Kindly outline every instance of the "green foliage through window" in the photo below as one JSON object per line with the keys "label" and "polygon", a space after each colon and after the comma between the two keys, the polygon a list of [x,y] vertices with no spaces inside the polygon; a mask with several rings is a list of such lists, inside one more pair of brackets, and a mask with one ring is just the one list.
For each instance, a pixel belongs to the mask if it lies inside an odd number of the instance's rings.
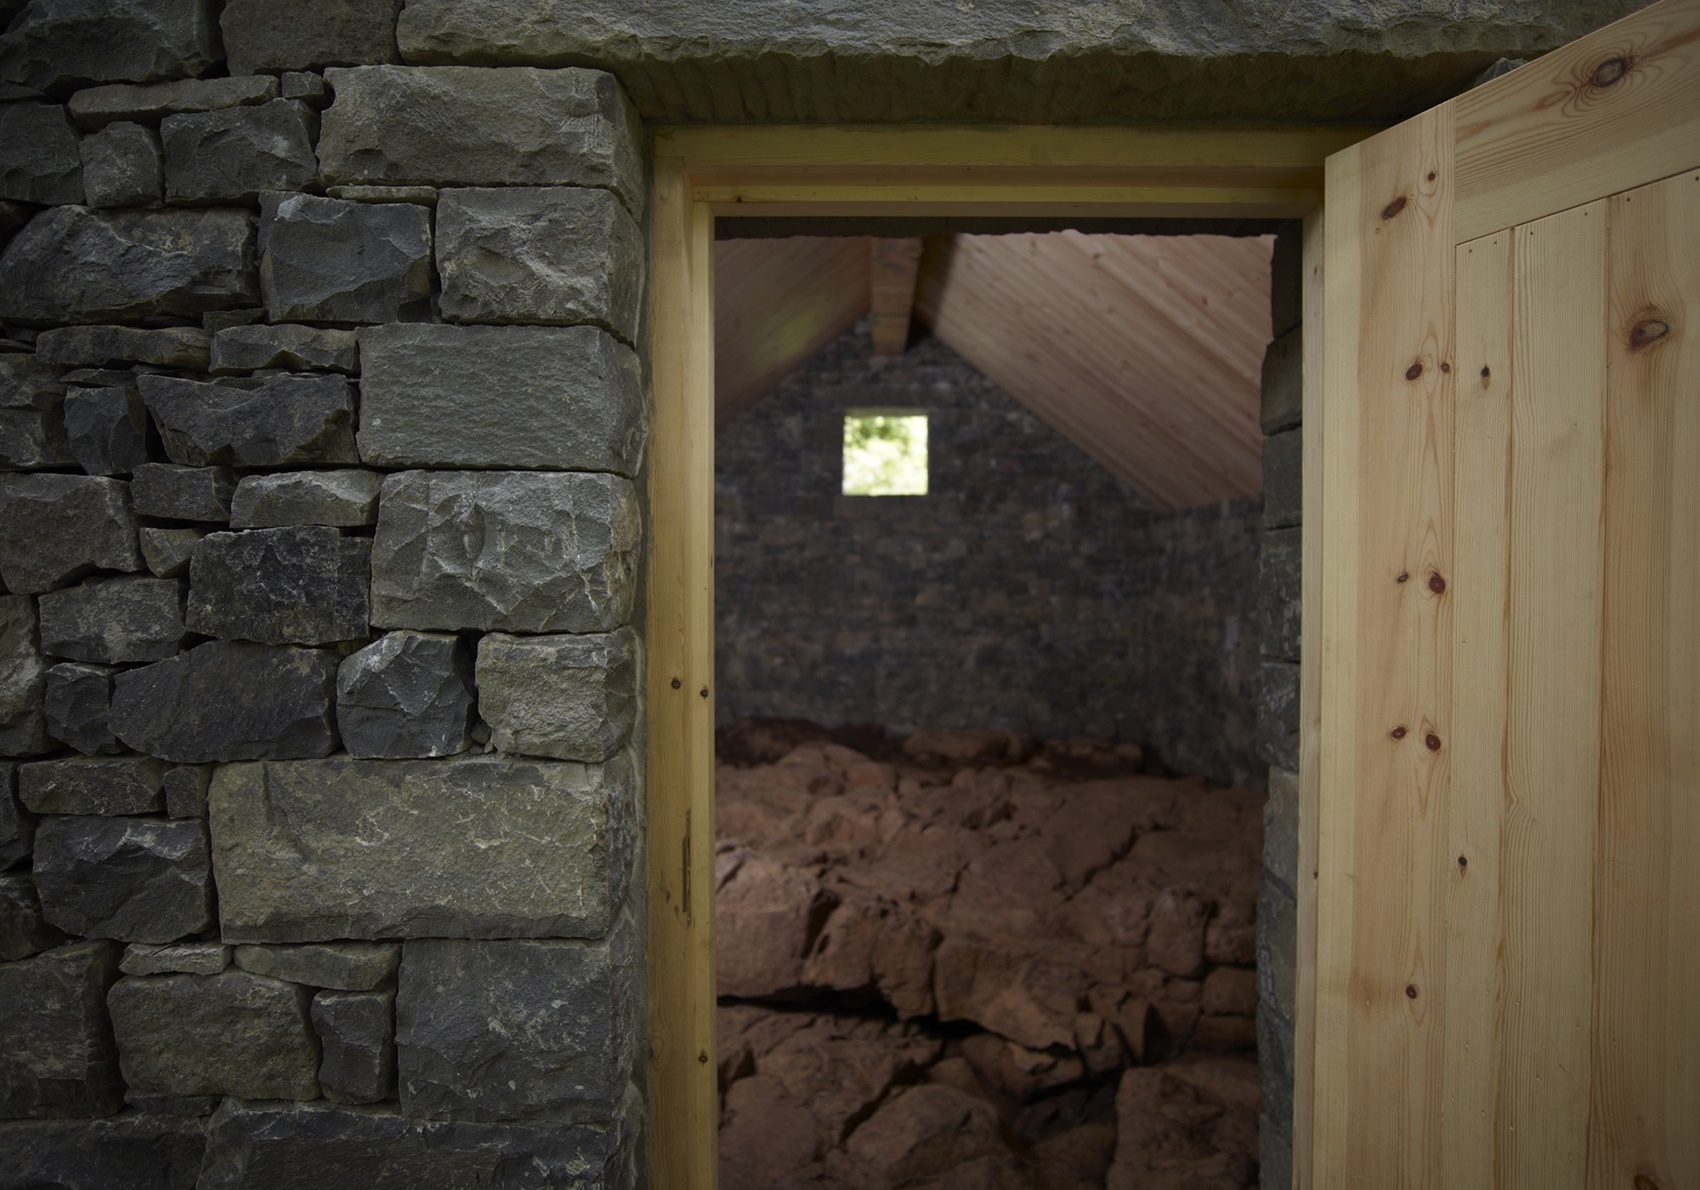
{"label": "green foliage through window", "polygon": [[904,410],[873,410],[847,410],[844,420],[843,494],[876,496],[899,495],[926,495],[928,488],[927,440],[929,423],[925,414]]}

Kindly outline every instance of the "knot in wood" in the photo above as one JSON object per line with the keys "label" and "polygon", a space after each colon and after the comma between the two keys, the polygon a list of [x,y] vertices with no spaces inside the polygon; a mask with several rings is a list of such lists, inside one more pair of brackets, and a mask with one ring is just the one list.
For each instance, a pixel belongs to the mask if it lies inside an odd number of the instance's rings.
{"label": "knot in wood", "polygon": [[1619,55],[1600,62],[1593,71],[1590,80],[1593,86],[1600,89],[1608,88],[1616,84],[1628,73],[1631,63],[1627,56]]}
{"label": "knot in wood", "polygon": [[1408,733],[1407,728],[1402,725],[1393,729],[1390,733],[1391,737],[1396,740],[1402,740]]}
{"label": "knot in wood", "polygon": [[1431,751],[1438,752],[1441,747],[1441,741],[1437,734],[1430,732],[1425,735],[1424,742],[1427,748]]}
{"label": "knot in wood", "polygon": [[1405,374],[1406,381],[1414,381],[1420,378],[1424,369],[1424,365],[1420,360],[1410,365]]}
{"label": "knot in wood", "polygon": [[1647,319],[1638,323],[1632,328],[1629,338],[1629,345],[1632,350],[1640,350],[1665,337],[1670,329],[1666,322],[1658,319]]}
{"label": "knot in wood", "polygon": [[1435,594],[1443,594],[1446,589],[1446,582],[1443,577],[1437,573],[1431,573],[1427,584],[1430,590]]}
{"label": "knot in wood", "polygon": [[1380,213],[1383,221],[1391,220],[1403,211],[1407,204],[1407,197],[1402,195],[1397,197],[1386,205]]}
{"label": "knot in wood", "polygon": [[1405,995],[1410,999],[1416,999],[1418,996],[1418,988],[1413,984],[1407,984],[1405,988]]}

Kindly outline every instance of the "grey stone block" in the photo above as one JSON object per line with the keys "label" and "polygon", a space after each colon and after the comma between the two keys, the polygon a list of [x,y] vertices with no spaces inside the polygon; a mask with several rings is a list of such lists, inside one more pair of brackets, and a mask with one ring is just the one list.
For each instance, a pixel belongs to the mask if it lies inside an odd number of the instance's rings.
{"label": "grey stone block", "polygon": [[165,974],[217,975],[230,965],[232,948],[215,942],[186,942],[165,944],[130,943],[126,948],[119,967],[124,974],[138,976]]}
{"label": "grey stone block", "polygon": [[213,769],[213,765],[175,765],[165,773],[164,784],[167,816],[175,819],[192,818],[205,818],[207,794]]}
{"label": "grey stone block", "polygon": [[72,660],[111,664],[159,661],[175,655],[184,638],[183,591],[178,580],[138,576],[91,578],[71,588],[44,594],[38,599],[41,648],[45,654]]}
{"label": "grey stone block", "polygon": [[621,1112],[613,1125],[545,1126],[458,1124],[415,1121],[394,1112],[321,1103],[244,1103],[230,1098],[210,1121],[208,1152],[197,1190],[276,1190],[296,1184],[302,1170],[336,1170],[343,1185],[369,1190],[416,1190],[420,1187],[488,1187],[492,1190],[535,1190],[540,1187],[573,1187],[577,1190],[635,1190],[637,1155],[641,1143],[635,1104]]}
{"label": "grey stone block", "polygon": [[212,886],[205,831],[199,822],[147,818],[53,815],[42,819],[36,833],[33,875],[46,919],[68,933],[86,937],[157,943],[171,942],[206,930],[212,923]]}
{"label": "grey stone block", "polygon": [[1271,334],[1278,339],[1300,324],[1303,311],[1303,246],[1302,225],[1294,223],[1277,235],[1272,251],[1271,268]]}
{"label": "grey stone block", "polygon": [[[87,1120],[0,1122],[0,1151],[7,1153],[7,1173],[18,1187],[51,1187],[55,1190],[109,1190],[120,1187],[154,1190],[193,1190],[204,1155],[206,1120],[189,1113],[143,1109],[101,1119]],[[164,1102],[153,1097],[149,1104]]]}
{"label": "grey stone block", "polygon": [[358,527],[376,524],[379,494],[384,476],[381,472],[353,469],[298,472],[244,477],[238,486],[232,505],[231,523],[234,528],[258,528],[309,525],[340,527]]}
{"label": "grey stone block", "polygon": [[146,375],[138,377],[139,387],[172,461],[192,466],[229,465],[249,467],[360,463],[354,439],[354,398],[346,379],[331,375],[304,376],[286,375],[200,382],[171,377]]}
{"label": "grey stone block", "polygon": [[43,205],[81,203],[85,199],[77,134],[64,108],[58,105],[26,102],[0,104],[0,198]]}
{"label": "grey stone block", "polygon": [[238,966],[252,972],[316,988],[369,993],[389,982],[395,974],[401,952],[399,944],[370,942],[329,942],[292,945],[244,945],[236,947],[234,959]]}
{"label": "grey stone block", "polygon": [[59,945],[66,940],[64,934],[44,919],[31,876],[27,874],[0,876],[0,961],[16,962]]}
{"label": "grey stone block", "polygon": [[644,235],[611,191],[578,187],[455,189],[443,192],[436,216],[437,259],[442,278],[441,311],[446,320],[467,323],[599,324],[629,343],[636,341],[646,268]]}
{"label": "grey stone block", "polygon": [[69,387],[65,393],[63,421],[71,452],[76,462],[87,474],[101,476],[127,475],[148,460],[148,418],[138,392],[132,387]]}
{"label": "grey stone block", "polygon": [[186,575],[192,559],[193,551],[208,531],[199,527],[158,528],[145,526],[139,529],[139,537],[142,554],[148,570],[157,577],[170,578]]}
{"label": "grey stone block", "polygon": [[441,939],[409,941],[404,948],[396,1000],[396,1041],[402,1111],[419,1118],[479,1120],[536,1119],[583,1121],[606,1119],[630,1079],[641,1035],[639,977],[631,922],[623,920],[608,939],[584,942],[548,940],[469,941]]}
{"label": "grey stone block", "polygon": [[451,635],[403,631],[391,632],[342,661],[338,675],[338,723],[344,746],[351,756],[366,759],[430,758],[461,753],[471,746],[471,726],[475,696],[471,650],[461,638]]}
{"label": "grey stone block", "polygon": [[594,470],[636,476],[642,458],[647,432],[641,377],[636,354],[600,328],[404,326],[391,325],[362,331],[362,423],[358,440],[367,463],[396,467],[409,466]]}
{"label": "grey stone block", "polygon": [[371,541],[343,536],[332,527],[294,526],[241,532],[209,534],[196,549],[192,563],[186,621],[191,631],[224,639],[248,640],[268,644],[325,644],[368,637]]}
{"label": "grey stone block", "polygon": [[156,813],[164,808],[162,781],[166,767],[158,760],[144,757],[78,758],[42,760],[20,765],[17,776],[19,800],[34,813],[88,816],[118,816]]}
{"label": "grey stone block", "polygon": [[234,309],[210,311],[201,316],[201,325],[208,333],[216,335],[221,330],[237,326],[255,325],[264,322],[267,312],[262,308],[256,307],[245,309]]}
{"label": "grey stone block", "polygon": [[1262,1090],[1262,1108],[1264,1116],[1281,1132],[1291,1134],[1294,1089],[1294,1067],[1293,1062],[1294,1032],[1292,1023],[1279,1017],[1265,1004],[1259,1006],[1257,1017],[1258,1053]]}
{"label": "grey stone block", "polygon": [[379,323],[426,318],[429,312],[432,237],[429,211],[415,205],[360,203],[298,194],[268,197],[263,204],[260,277],[264,299],[274,322],[295,319],[352,323]]}
{"label": "grey stone block", "polygon": [[108,368],[143,363],[165,367],[205,370],[209,359],[209,337],[205,331],[194,327],[176,327],[145,329],[120,326],[77,326],[44,331],[37,338],[37,349],[42,358],[63,366]]}
{"label": "grey stone block", "polygon": [[[226,466],[189,466],[148,462],[135,468],[131,485],[131,495],[137,514],[150,517],[218,523],[227,522],[236,485],[235,473]],[[160,538],[154,538],[155,548],[165,544]]]}
{"label": "grey stone block", "polygon": [[65,385],[60,381],[55,368],[35,354],[0,356],[0,470],[23,470],[66,466],[75,461],[65,427],[64,412]]}
{"label": "grey stone block", "polygon": [[1303,403],[1303,328],[1295,327],[1270,343],[1265,352],[1261,372],[1261,422],[1264,435],[1272,435],[1298,427],[1302,423]]}
{"label": "grey stone block", "polygon": [[156,121],[171,114],[196,113],[264,103],[280,96],[278,79],[269,77],[228,77],[209,79],[189,79],[149,85],[112,85],[83,89],[71,96],[68,105],[72,119],[83,128],[98,129],[119,121]]}
{"label": "grey stone block", "polygon": [[320,1040],[322,1056],[319,1077],[323,1095],[334,1102],[349,1104],[373,1104],[392,1097],[395,1085],[394,990],[375,992],[320,991],[314,998],[310,1015]]}
{"label": "grey stone block", "polygon": [[439,193],[436,187],[420,185],[337,185],[326,187],[326,193],[330,197],[352,201],[374,203],[411,203],[428,207],[436,207]]}
{"label": "grey stone block", "polygon": [[44,704],[46,663],[38,650],[37,615],[34,600],[20,595],[0,596],[0,755],[27,755],[47,751],[52,747],[45,730]]}
{"label": "grey stone block", "polygon": [[107,995],[124,1078],[135,1091],[178,1096],[229,1094],[248,1099],[309,1099],[318,1097],[318,1045],[308,1017],[310,994],[305,988],[236,969],[209,976],[183,975],[120,978]]}
{"label": "grey stone block", "polygon": [[314,72],[296,71],[285,71],[280,78],[282,97],[304,100],[317,110],[321,110],[331,100],[322,75]]}
{"label": "grey stone block", "polygon": [[118,122],[85,136],[79,146],[87,204],[94,208],[158,207],[163,199],[163,153],[156,130],[135,123]]}
{"label": "grey stone block", "polygon": [[612,633],[523,637],[491,632],[479,641],[476,673],[480,715],[491,726],[493,746],[503,752],[598,762],[617,752],[629,736],[636,716],[639,661],[636,634],[628,627]]}
{"label": "grey stone block", "polygon": [[1295,895],[1298,887],[1299,774],[1281,768],[1270,768],[1268,776],[1268,797],[1263,810],[1264,832],[1264,865],[1266,876],[1273,876]]}
{"label": "grey stone block", "polygon": [[209,813],[219,888],[222,937],[231,942],[433,937],[582,937],[605,933],[624,894],[634,842],[633,773],[627,757],[602,766],[478,757],[431,761],[363,761],[337,757],[322,761],[221,766],[212,780]]}
{"label": "grey stone block", "polygon": [[1289,892],[1266,880],[1260,887],[1257,911],[1257,978],[1260,1002],[1277,1013],[1284,1022],[1295,1020],[1295,984],[1297,961],[1297,903]]}
{"label": "grey stone block", "polygon": [[207,0],[46,0],[29,4],[0,38],[0,80],[46,90],[103,82],[143,82],[201,74],[218,59],[217,33]]}
{"label": "grey stone block", "polygon": [[642,125],[613,75],[585,69],[376,66],[327,70],[326,79],[336,98],[327,111],[319,147],[326,181],[331,184],[528,185],[575,185],[612,189],[633,212],[643,205]]}
{"label": "grey stone block", "polygon": [[600,632],[620,627],[631,618],[639,563],[640,522],[635,488],[626,480],[609,474],[415,471],[393,475],[384,482],[372,559],[373,623],[381,626],[444,630],[484,629],[518,632]]}
{"label": "grey stone block", "polygon": [[1292,661],[1299,661],[1301,644],[1302,546],[1300,528],[1264,531],[1261,538],[1258,604],[1261,649],[1264,658]]}
{"label": "grey stone block", "polygon": [[85,755],[109,754],[123,751],[122,747],[111,733],[109,725],[112,667],[71,662],[63,662],[48,669],[46,676],[44,711],[49,736]]}
{"label": "grey stone block", "polygon": [[1299,665],[1287,662],[1265,662],[1262,666],[1255,738],[1258,755],[1268,764],[1294,771],[1298,770],[1300,713],[1299,690]]}
{"label": "grey stone block", "polygon": [[1296,429],[1265,438],[1262,453],[1264,515],[1264,527],[1271,529],[1285,528],[1300,525],[1302,521],[1303,495],[1302,476],[1303,454],[1303,431]]}
{"label": "grey stone block", "polygon": [[0,260],[0,320],[29,325],[198,317],[209,310],[254,305],[260,295],[254,249],[255,217],[247,211],[228,209],[158,211],[100,210],[69,206],[50,208],[36,215],[10,242]]}
{"label": "grey stone block", "polygon": [[29,857],[32,848],[36,819],[17,800],[15,794],[15,780],[16,762],[0,760],[0,872],[8,869]]}
{"label": "grey stone block", "polygon": [[116,675],[111,718],[114,733],[133,749],[179,763],[324,756],[335,750],[334,689],[337,657],[329,651],[241,642],[212,641],[167,660]]}
{"label": "grey stone block", "polygon": [[213,341],[210,369],[214,374],[248,372],[261,369],[322,370],[353,374],[358,373],[358,339],[354,331],[288,324],[229,327],[218,332]]}
{"label": "grey stone block", "polygon": [[258,0],[230,0],[223,9],[221,24],[232,74],[247,74],[260,71],[296,71],[329,66],[399,62],[394,30],[401,0]]}
{"label": "grey stone block", "polygon": [[65,585],[97,569],[132,572],[142,569],[127,484],[111,478],[54,474],[0,475],[0,577],[14,594],[37,594]]}
{"label": "grey stone block", "polygon": [[86,1117],[110,1115],[121,1108],[123,1089],[106,1013],[105,993],[118,975],[118,946],[97,940],[60,947],[18,962],[0,964],[0,1032],[0,1118]]}
{"label": "grey stone block", "polygon": [[265,192],[300,190],[317,182],[318,165],[313,146],[318,122],[317,113],[300,101],[279,99],[255,106],[244,106],[166,117],[160,125],[167,202],[181,203],[252,202]]}

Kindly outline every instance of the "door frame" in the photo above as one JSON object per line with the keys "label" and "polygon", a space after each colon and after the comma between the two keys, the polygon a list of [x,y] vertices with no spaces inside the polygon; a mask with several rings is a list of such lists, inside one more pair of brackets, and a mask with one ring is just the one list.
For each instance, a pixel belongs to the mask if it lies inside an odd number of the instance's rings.
{"label": "door frame", "polygon": [[717,1178],[714,924],[713,381],[713,222],[716,215],[849,217],[1302,218],[1304,226],[1303,492],[1300,817],[1294,1119],[1294,1184],[1309,1185],[1314,1068],[1316,873],[1322,564],[1322,204],[1325,159],[1378,130],[1340,127],[664,126],[654,129],[650,211],[652,432],[650,441],[647,648],[648,1131],[650,1183],[664,1190],[713,1190]]}

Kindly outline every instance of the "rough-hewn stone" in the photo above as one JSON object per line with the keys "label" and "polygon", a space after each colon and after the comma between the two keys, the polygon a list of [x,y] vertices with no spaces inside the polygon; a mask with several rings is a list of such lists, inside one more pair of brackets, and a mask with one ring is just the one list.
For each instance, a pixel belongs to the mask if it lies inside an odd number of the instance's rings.
{"label": "rough-hewn stone", "polygon": [[345,1104],[371,1104],[390,1098],[394,1092],[394,990],[375,992],[322,991],[315,996],[310,1014],[321,1044],[320,1086],[326,1098]]}
{"label": "rough-hewn stone", "polygon": [[247,74],[259,71],[294,71],[333,66],[399,62],[394,33],[400,0],[256,0],[232,0],[222,9],[221,24],[232,74]]}
{"label": "rough-hewn stone", "polygon": [[1265,880],[1260,888],[1257,910],[1257,983],[1260,1003],[1275,1011],[1286,1022],[1294,1021],[1297,959],[1297,903],[1289,892]]}
{"label": "rough-hewn stone", "polygon": [[417,205],[361,203],[296,194],[270,197],[263,203],[260,277],[264,299],[274,322],[292,319],[354,323],[379,323],[425,318],[431,290],[431,228],[429,212]]}
{"label": "rough-hewn stone", "polygon": [[232,948],[215,942],[187,942],[158,945],[143,943],[131,943],[126,948],[119,967],[124,974],[137,976],[172,974],[216,975],[229,967]]}
{"label": "rough-hewn stone", "polygon": [[636,1190],[636,1129],[627,1117],[637,1115],[629,1106],[614,1126],[589,1125],[536,1127],[420,1122],[387,1111],[322,1104],[244,1103],[233,1099],[226,1100],[211,1120],[207,1158],[197,1190],[277,1190],[295,1183],[302,1170],[335,1170],[343,1184],[365,1190],[413,1190],[425,1186],[474,1186],[500,1190],[535,1190],[540,1187],[575,1187],[584,1190]]}
{"label": "rough-hewn stone", "polygon": [[47,669],[43,708],[49,736],[86,755],[107,754],[122,751],[122,747],[110,731],[109,722],[112,670],[109,666],[64,662]]}
{"label": "rough-hewn stone", "polygon": [[121,1108],[123,1089],[106,1013],[105,992],[118,976],[118,946],[97,940],[57,948],[18,962],[0,965],[0,1043],[0,1118],[29,1118],[108,1115]]}
{"label": "rough-hewn stone", "polygon": [[0,104],[0,198],[38,204],[78,204],[85,200],[77,132],[62,106],[28,102]]}
{"label": "rough-hewn stone", "polygon": [[752,0],[706,5],[689,0],[408,0],[397,29],[406,62],[549,65],[593,61],[618,74],[647,120],[817,123],[950,121],[1055,124],[1168,120],[1219,121],[1388,122],[1453,92],[1498,56],[1533,57],[1633,11],[1638,0],[1574,0],[1479,7],[1456,0],[1438,6],[1418,0],[1373,5],[1322,0],[1257,0],[1225,8],[1197,4],[1083,5],[1067,0],[984,0],[968,5],[896,2],[796,6],[777,0]]}
{"label": "rough-hewn stone", "polygon": [[1262,450],[1264,525],[1270,530],[1300,525],[1302,517],[1302,430],[1291,430],[1265,438]]}
{"label": "rough-hewn stone", "polygon": [[[636,475],[645,443],[644,404],[637,355],[600,328],[405,326],[376,327],[362,332],[362,418],[359,441],[366,462],[386,466],[577,469]],[[468,402],[467,393],[481,394],[477,402]]]}
{"label": "rough-hewn stone", "polygon": [[610,191],[580,187],[455,189],[443,192],[436,215],[437,259],[442,278],[441,310],[445,319],[466,323],[598,324],[609,328],[627,342],[636,342],[646,268],[643,236],[635,221]]}
{"label": "rough-hewn stone", "polygon": [[[0,755],[28,755],[49,750],[52,746],[46,735],[44,711],[45,675],[47,666],[39,651],[37,640],[37,615],[34,601],[25,595],[0,595]],[[10,771],[5,774],[10,788]]]}
{"label": "rough-hewn stone", "polygon": [[65,940],[63,933],[47,922],[43,916],[33,882],[28,874],[0,875],[0,961],[15,962],[57,946]]}
{"label": "rough-hewn stone", "polygon": [[0,872],[29,857],[32,848],[36,819],[18,803],[15,794],[15,773],[17,766],[16,761],[0,760]]}
{"label": "rough-hewn stone", "polygon": [[75,459],[67,434],[64,416],[65,386],[50,363],[35,355],[0,356],[0,470],[21,470],[66,466]]}
{"label": "rough-hewn stone", "polygon": [[117,816],[155,813],[163,809],[162,780],[166,766],[152,758],[117,757],[107,758],[80,757],[76,758],[43,760],[20,765],[18,773],[18,795],[21,802],[35,813],[89,816]]}
{"label": "rough-hewn stone", "polygon": [[13,593],[36,594],[62,586],[97,569],[133,572],[141,569],[135,522],[129,503],[128,484],[111,478],[52,474],[0,475],[0,578]]}
{"label": "rough-hewn stone", "polygon": [[482,629],[521,632],[598,632],[618,628],[631,618],[638,565],[640,524],[635,488],[623,478],[605,474],[498,472],[405,472],[385,479],[373,552],[373,623],[380,626],[448,630]]}
{"label": "rough-hewn stone", "polygon": [[300,71],[285,71],[280,78],[282,97],[304,100],[317,110],[322,110],[331,100],[322,75],[314,72]]}
{"label": "rough-hewn stone", "polygon": [[217,60],[217,34],[207,0],[33,0],[0,37],[0,80],[46,90],[90,83],[130,81],[142,82],[198,75]]}
{"label": "rough-hewn stone", "polygon": [[245,477],[238,486],[231,508],[232,528],[260,528],[305,525],[356,527],[376,524],[379,492],[384,476],[380,472],[355,469],[310,471]]}
{"label": "rough-hewn stone", "polygon": [[189,1113],[142,1110],[95,1120],[0,1122],[0,1150],[7,1154],[7,1175],[19,1187],[51,1187],[55,1190],[109,1190],[121,1186],[129,1190],[193,1190],[205,1151],[206,1120]]}
{"label": "rough-hewn stone", "polygon": [[484,69],[475,67],[424,68],[380,65],[326,71],[335,100],[326,113],[319,147],[326,182],[342,184],[383,183],[447,185],[578,185],[612,189],[631,210],[641,210],[644,190],[641,151],[641,125],[614,76],[595,70]]}
{"label": "rough-hewn stone", "polygon": [[166,367],[205,370],[209,360],[209,337],[205,331],[191,326],[147,329],[119,326],[80,326],[43,331],[37,338],[37,351],[44,360],[70,367],[118,367],[136,362]]}
{"label": "rough-hewn stone", "polygon": [[254,250],[255,217],[247,211],[228,209],[159,211],[101,210],[69,206],[49,208],[34,217],[10,242],[0,260],[0,320],[29,324],[102,322],[171,317],[197,317],[207,311],[255,304],[260,294]]}
{"label": "rough-hewn stone", "polygon": [[1301,628],[1301,528],[1265,531],[1260,548],[1259,619],[1261,649],[1266,658],[1293,661],[1299,661]]}
{"label": "rough-hewn stone", "polygon": [[1303,406],[1303,380],[1302,371],[1303,353],[1302,328],[1296,326],[1270,343],[1266,349],[1261,370],[1261,405],[1260,416],[1263,434],[1272,435],[1295,428],[1301,423]]}
{"label": "rough-hewn stone", "polygon": [[421,185],[337,185],[327,187],[326,192],[330,197],[360,202],[393,203],[410,203],[430,207],[437,206],[439,192],[436,187]]}
{"label": "rough-hewn stone", "polygon": [[111,722],[114,734],[135,750],[180,763],[325,756],[335,749],[334,690],[337,657],[325,650],[213,640],[168,660],[121,673],[115,677]]}
{"label": "rough-hewn stone", "polygon": [[79,90],[69,99],[68,106],[72,119],[83,128],[97,129],[118,121],[157,120],[173,114],[195,113],[263,103],[279,97],[279,84],[276,78],[262,76],[183,80],[149,85],[110,85]]}
{"label": "rough-hewn stone", "polygon": [[87,205],[97,208],[130,207],[151,207],[160,205],[163,194],[163,153],[156,130],[135,123],[118,122],[85,136],[79,146]]}
{"label": "rough-hewn stone", "polygon": [[591,942],[420,940],[405,945],[396,998],[398,1081],[403,1111],[421,1118],[483,1120],[538,1118],[585,1121],[606,1119],[629,1079],[640,1038],[640,1003],[632,921],[624,916],[608,939]]}
{"label": "rough-hewn stone", "polygon": [[212,976],[183,975],[120,978],[107,995],[124,1078],[134,1090],[169,1095],[232,1095],[249,1099],[317,1098],[318,1045],[308,1017],[310,994],[305,988],[240,970],[227,970]]}
{"label": "rough-hewn stone", "polygon": [[165,528],[145,526],[139,529],[140,548],[149,573],[162,578],[177,577],[187,574],[194,549],[209,530],[199,527],[181,527]]}
{"label": "rough-hewn stone", "polygon": [[358,339],[354,331],[289,324],[232,327],[219,331],[212,343],[210,370],[215,373],[235,373],[274,368],[290,370],[323,370],[354,374],[358,372]]}
{"label": "rough-hewn stone", "polygon": [[236,947],[234,961],[244,970],[317,988],[359,992],[373,991],[392,979],[400,959],[400,946],[392,943],[360,942],[329,942],[291,945],[245,945]]}
{"label": "rough-hewn stone", "polygon": [[316,182],[318,168],[313,146],[318,117],[312,109],[299,101],[277,99],[255,106],[245,106],[166,117],[160,125],[167,201],[178,203],[248,202],[257,200],[262,192],[302,189]]}
{"label": "rough-hewn stone", "polygon": [[148,422],[145,407],[134,387],[68,387],[65,394],[63,420],[71,452],[76,462],[87,474],[101,476],[127,475],[148,460]]}
{"label": "rough-hewn stone", "polygon": [[138,377],[138,385],[173,462],[190,465],[276,466],[359,463],[354,437],[354,399],[346,379],[332,375],[305,376],[285,375],[200,382],[171,377],[146,375]]}
{"label": "rough-hewn stone", "polygon": [[[236,481],[234,472],[226,466],[190,466],[160,463],[146,463],[135,468],[131,486],[131,495],[136,513],[143,516],[217,523],[228,522]],[[156,538],[154,543],[156,548],[163,543]]]}
{"label": "rough-hewn stone", "polygon": [[1269,764],[1294,771],[1298,770],[1299,707],[1299,666],[1295,663],[1270,661],[1262,665],[1256,732],[1258,755]]}
{"label": "rough-hewn stone", "polygon": [[224,939],[231,941],[307,941],[353,938],[598,936],[607,930],[622,896],[630,864],[633,771],[625,757],[604,766],[473,757],[451,761],[364,761],[352,759],[222,766],[214,775],[209,806]]}
{"label": "rough-hewn stone", "polygon": [[173,819],[205,817],[207,794],[213,765],[178,765],[168,770],[164,779],[167,815]]}
{"label": "rough-hewn stone", "polygon": [[471,649],[456,635],[402,631],[391,632],[342,661],[338,675],[338,722],[345,749],[354,757],[369,759],[427,758],[462,753],[472,744],[470,730],[475,697]]}
{"label": "rough-hewn stone", "polygon": [[192,563],[186,622],[191,631],[220,638],[256,641],[267,644],[326,644],[368,636],[371,541],[343,536],[334,528],[319,526],[293,526],[240,532],[214,532],[197,546]]}
{"label": "rough-hewn stone", "polygon": [[598,763],[617,751],[628,738],[636,716],[639,649],[635,633],[628,627],[611,633],[523,637],[491,632],[479,641],[476,673],[480,714],[492,729],[492,742],[499,751]]}
{"label": "rough-hewn stone", "polygon": [[199,822],[146,818],[55,815],[42,818],[36,833],[33,875],[46,919],[66,932],[86,937],[157,943],[171,942],[206,930],[212,923],[211,880],[205,831]]}
{"label": "rough-hewn stone", "polygon": [[41,650],[46,654],[72,660],[110,664],[157,661],[175,655],[184,637],[183,594],[179,581],[139,576],[88,579],[74,587],[41,595],[39,602]]}

